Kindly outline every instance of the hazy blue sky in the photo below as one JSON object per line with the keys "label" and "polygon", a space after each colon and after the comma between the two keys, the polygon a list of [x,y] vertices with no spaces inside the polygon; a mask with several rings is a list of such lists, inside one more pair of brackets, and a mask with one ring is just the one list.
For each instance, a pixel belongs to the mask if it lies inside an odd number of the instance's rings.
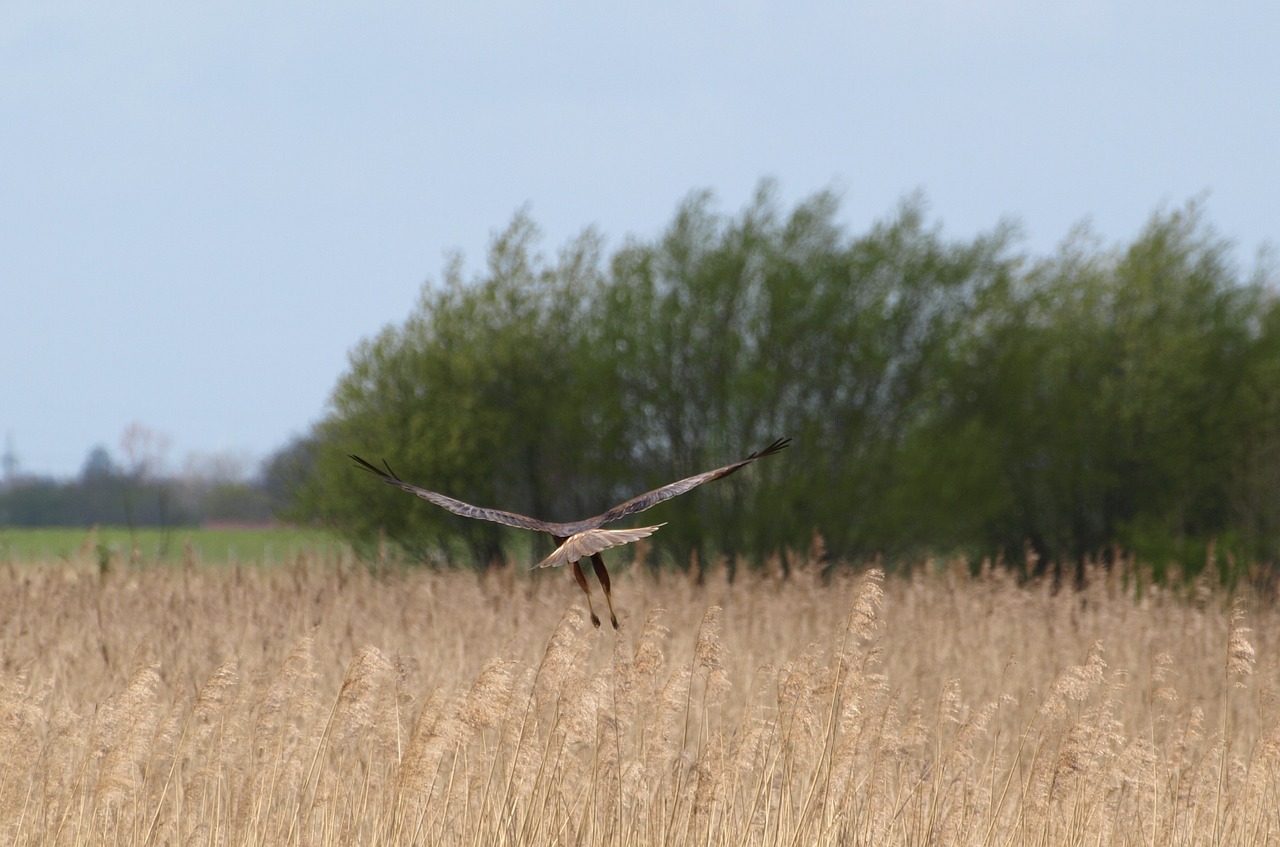
{"label": "hazy blue sky", "polygon": [[856,231],[887,215],[904,195],[920,190],[946,233],[965,237],[1016,217],[1032,252],[1046,253],[1084,218],[1110,243],[1131,238],[1152,212],[1207,193],[1207,219],[1235,243],[1243,267],[1280,234],[1280,5],[1274,1],[910,0],[883,2],[600,3],[68,2],[0,3],[0,428],[27,472],[73,475],[95,443],[117,452],[121,432],[133,420],[171,438],[170,469],[179,470],[188,454],[230,451],[260,459],[318,418],[355,342],[409,313],[425,280],[439,279],[447,251],[458,249],[479,269],[488,239],[526,202],[552,250],[590,224],[617,245],[626,234],[655,235],[691,189],[711,188],[727,213],[741,209],[762,177],[775,177],[786,205],[827,187],[843,195],[844,220]]}

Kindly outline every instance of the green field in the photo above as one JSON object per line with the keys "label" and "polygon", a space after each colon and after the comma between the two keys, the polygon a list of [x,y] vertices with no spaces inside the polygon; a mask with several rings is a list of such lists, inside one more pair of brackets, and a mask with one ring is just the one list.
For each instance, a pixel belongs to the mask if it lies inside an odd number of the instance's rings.
{"label": "green field", "polygon": [[182,562],[189,546],[193,559],[203,563],[252,562],[281,562],[302,554],[324,557],[337,555],[345,549],[345,543],[326,530],[283,526],[260,528],[205,528],[199,527],[143,528],[132,531],[126,527],[102,527],[0,528],[0,562],[60,562],[79,558],[124,563],[136,560],[142,562]]}

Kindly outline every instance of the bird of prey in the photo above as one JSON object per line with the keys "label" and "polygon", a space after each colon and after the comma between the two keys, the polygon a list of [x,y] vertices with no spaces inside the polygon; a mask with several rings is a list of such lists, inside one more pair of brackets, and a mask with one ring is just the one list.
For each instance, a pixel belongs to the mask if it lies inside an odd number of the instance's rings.
{"label": "bird of prey", "polygon": [[384,462],[384,470],[355,455],[349,455],[360,467],[380,477],[384,482],[416,495],[460,516],[489,521],[509,526],[548,533],[556,544],[556,551],[533,567],[548,567],[571,564],[575,579],[587,598],[588,609],[593,625],[598,628],[601,624],[591,605],[591,593],[579,561],[589,557],[603,589],[614,629],[619,627],[612,605],[609,574],[600,555],[601,551],[649,536],[662,525],[617,530],[603,529],[605,525],[650,508],[657,504],[685,493],[700,485],[729,475],[755,461],[783,450],[790,444],[790,438],[779,438],[765,448],[729,465],[685,478],[629,499],[596,516],[573,522],[559,523],[546,521],[511,512],[475,506],[404,481]]}

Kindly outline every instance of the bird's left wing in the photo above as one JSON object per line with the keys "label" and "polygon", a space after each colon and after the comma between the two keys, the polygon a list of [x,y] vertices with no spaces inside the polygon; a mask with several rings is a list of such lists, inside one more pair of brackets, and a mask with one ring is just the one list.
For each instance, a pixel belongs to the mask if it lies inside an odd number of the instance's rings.
{"label": "bird's left wing", "polygon": [[573,563],[610,548],[633,542],[650,535],[664,524],[654,526],[615,530],[597,528],[574,534],[567,539],[549,556],[533,567],[538,568],[554,567]]}
{"label": "bird's left wing", "polygon": [[379,476],[384,482],[416,495],[460,516],[488,521],[519,528],[545,532],[557,535],[557,525],[516,513],[476,506],[403,481],[387,466],[385,471],[375,466],[356,455],[349,456],[362,468]]}

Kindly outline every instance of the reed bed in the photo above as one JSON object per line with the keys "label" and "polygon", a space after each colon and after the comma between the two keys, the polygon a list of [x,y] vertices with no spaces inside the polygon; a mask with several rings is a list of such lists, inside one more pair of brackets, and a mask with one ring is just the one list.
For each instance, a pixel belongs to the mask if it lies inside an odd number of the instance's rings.
{"label": "reed bed", "polygon": [[1019,583],[999,570],[928,564],[887,578],[877,569],[838,569],[824,577],[817,563],[797,560],[748,571],[713,568],[704,580],[632,567],[613,581],[623,629],[592,630],[567,573],[413,571],[302,557],[268,566],[99,567],[93,560],[0,568],[0,843],[15,845],[843,845],[1280,844],[1279,616],[1273,598],[1199,588],[1135,590],[1134,568],[1094,569],[1083,591]]}

